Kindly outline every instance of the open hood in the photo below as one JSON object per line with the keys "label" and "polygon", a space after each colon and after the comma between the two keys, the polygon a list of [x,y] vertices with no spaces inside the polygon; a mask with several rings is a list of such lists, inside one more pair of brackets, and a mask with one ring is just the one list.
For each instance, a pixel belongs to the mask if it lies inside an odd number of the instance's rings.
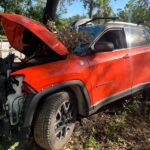
{"label": "open hood", "polygon": [[[34,39],[37,39],[47,45],[49,49],[55,52],[59,55],[64,56],[68,54],[68,51],[66,47],[45,27],[39,23],[23,16],[15,14],[12,14],[0,13],[0,20],[4,31],[12,47],[13,47],[17,50],[25,54],[26,56],[25,47],[30,46],[32,46],[32,40],[35,41]],[[31,38],[29,39],[33,39],[29,42],[28,43],[24,42],[26,31],[30,32],[29,36],[26,35],[26,39]],[[37,44],[39,43],[35,43],[33,44]]]}

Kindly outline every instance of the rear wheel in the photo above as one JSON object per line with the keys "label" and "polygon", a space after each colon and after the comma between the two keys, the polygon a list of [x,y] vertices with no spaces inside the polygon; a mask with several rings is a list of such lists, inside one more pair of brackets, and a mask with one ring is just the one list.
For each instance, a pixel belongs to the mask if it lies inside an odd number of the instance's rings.
{"label": "rear wheel", "polygon": [[75,101],[73,101],[72,94],[69,92],[60,92],[50,96],[45,99],[43,104],[41,106],[36,118],[34,126],[34,136],[36,143],[42,147],[43,148],[51,150],[58,150],[63,148],[68,141],[72,134],[75,124],[77,113],[77,111]]}

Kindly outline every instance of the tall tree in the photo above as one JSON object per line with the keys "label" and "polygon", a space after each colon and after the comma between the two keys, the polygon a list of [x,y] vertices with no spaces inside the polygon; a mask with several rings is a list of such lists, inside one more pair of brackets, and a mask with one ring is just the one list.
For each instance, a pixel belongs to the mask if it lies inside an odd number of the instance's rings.
{"label": "tall tree", "polygon": [[88,14],[89,18],[92,18],[93,17],[93,13],[94,9],[98,7],[99,5],[99,1],[97,0],[81,0],[83,3],[84,8],[87,9],[88,9]]}
{"label": "tall tree", "polygon": [[55,20],[57,15],[58,4],[59,5],[61,6],[59,7],[64,7],[64,4],[65,2],[71,4],[71,2],[76,1],[74,0],[47,0],[46,6],[44,12],[43,19],[43,23],[46,24],[47,24],[47,21],[50,20]]}
{"label": "tall tree", "polygon": [[43,23],[46,24],[47,24],[47,21],[50,20],[54,20],[56,15],[57,7],[60,0],[47,0],[46,6],[44,12],[43,19]]}
{"label": "tall tree", "polygon": [[4,12],[13,13],[24,15],[31,18],[36,20],[38,21],[42,21],[43,13],[44,7],[45,9],[46,0],[2,0],[4,1],[0,1],[0,7],[2,7],[4,11]]}
{"label": "tall tree", "polygon": [[96,15],[104,17],[112,16],[113,12],[111,7],[110,4],[110,0],[99,0],[99,5],[98,10],[96,14]]}
{"label": "tall tree", "polygon": [[18,13],[22,13],[22,10],[21,5],[23,2],[23,0],[4,0],[0,1],[0,6],[3,8],[4,12],[11,12]]}
{"label": "tall tree", "polygon": [[[83,3],[84,8],[87,9],[88,9],[88,15],[90,19],[91,17],[92,19],[93,15],[105,16],[109,16],[112,12],[112,10],[109,4],[110,4],[110,0],[81,0]],[[95,9],[97,9],[97,13],[95,14],[93,13]]]}
{"label": "tall tree", "polygon": [[139,22],[144,21],[146,25],[150,26],[150,5],[149,0],[130,0],[123,10],[120,10],[119,13],[120,18],[122,18],[122,20],[130,22],[138,23]]}
{"label": "tall tree", "polygon": [[24,9],[26,9],[25,13],[26,11],[25,15],[28,17],[38,21],[42,22],[43,12],[44,9],[46,4],[46,0],[25,0],[27,1],[25,6],[26,8]]}

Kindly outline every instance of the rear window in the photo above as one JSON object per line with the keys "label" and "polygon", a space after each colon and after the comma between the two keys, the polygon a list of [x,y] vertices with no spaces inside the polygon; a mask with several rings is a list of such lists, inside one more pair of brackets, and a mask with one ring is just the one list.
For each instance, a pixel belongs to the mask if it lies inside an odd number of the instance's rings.
{"label": "rear window", "polygon": [[131,28],[126,28],[125,31],[126,35],[127,43],[128,48],[137,47],[147,44],[148,44],[148,41],[144,32],[145,31],[141,29]]}

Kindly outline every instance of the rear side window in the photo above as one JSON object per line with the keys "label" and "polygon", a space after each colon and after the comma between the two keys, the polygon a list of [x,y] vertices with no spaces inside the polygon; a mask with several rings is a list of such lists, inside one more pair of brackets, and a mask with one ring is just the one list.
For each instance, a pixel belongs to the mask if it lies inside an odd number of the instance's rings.
{"label": "rear side window", "polygon": [[150,30],[149,29],[145,29],[145,33],[148,41],[150,44]]}
{"label": "rear side window", "polygon": [[144,32],[145,31],[141,29],[131,28],[125,28],[126,37],[127,41],[127,44],[128,48],[137,47],[147,44],[148,44],[148,41]]}

